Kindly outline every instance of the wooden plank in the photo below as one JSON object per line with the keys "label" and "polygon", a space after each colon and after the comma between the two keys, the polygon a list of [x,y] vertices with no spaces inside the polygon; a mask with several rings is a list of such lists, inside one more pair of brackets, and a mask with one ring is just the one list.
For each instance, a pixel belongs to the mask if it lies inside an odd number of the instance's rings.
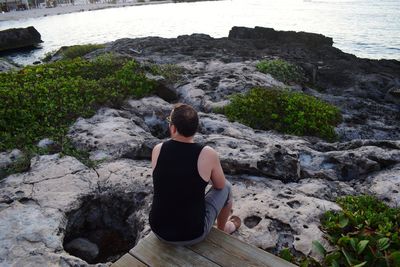
{"label": "wooden plank", "polygon": [[222,266],[252,266],[275,267],[294,267],[295,265],[280,258],[274,255],[256,247],[248,244],[225,233],[213,227],[210,233],[204,241],[198,244],[188,247],[193,250],[193,251],[206,257],[212,261]]}
{"label": "wooden plank", "polygon": [[146,267],[148,266],[144,264],[134,257],[128,253],[127,253],[117,261],[110,266],[113,267]]}
{"label": "wooden plank", "polygon": [[187,248],[182,246],[176,246],[163,243],[151,232],[148,236],[140,241],[129,253],[141,261],[153,267],[160,266],[164,267],[169,266],[183,266],[187,267],[192,266],[207,266],[214,267],[218,266],[218,265]]}

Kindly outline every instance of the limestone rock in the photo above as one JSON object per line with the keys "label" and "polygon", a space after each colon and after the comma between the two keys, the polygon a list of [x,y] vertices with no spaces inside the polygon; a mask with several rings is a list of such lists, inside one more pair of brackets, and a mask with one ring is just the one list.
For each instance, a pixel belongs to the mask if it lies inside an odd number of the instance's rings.
{"label": "limestone rock", "polygon": [[98,256],[99,252],[98,246],[95,244],[84,238],[76,238],[65,245],[65,249],[69,251],[80,258],[86,260],[87,262],[91,262]]}
{"label": "limestone rock", "polygon": [[1,152],[0,155],[0,177],[4,177],[7,173],[7,169],[11,167],[11,166],[24,158],[24,155],[22,151],[18,149],[14,149],[8,152]]}
{"label": "limestone rock", "polygon": [[53,144],[54,146],[54,141],[50,139],[46,138],[41,140],[40,140],[37,145],[40,148],[48,148],[52,146]]}
{"label": "limestone rock", "polygon": [[159,75],[157,76],[152,75],[147,73],[145,77],[155,82],[155,94],[166,101],[174,101],[178,100],[177,94],[175,89],[164,77]]}
{"label": "limestone rock", "polygon": [[[75,145],[80,148],[89,151],[91,155],[91,159],[96,160],[113,159],[121,157],[136,158],[140,156],[141,148],[143,142],[154,138],[150,133],[141,127],[144,125],[140,118],[135,117],[123,112],[113,109],[105,108],[99,110],[93,118],[85,119],[81,118],[77,120],[75,124],[70,128],[69,135]],[[139,126],[137,120],[141,121]]]}
{"label": "limestone rock", "polygon": [[385,142],[373,141],[354,141],[333,145],[329,145],[329,148],[320,143],[320,147],[306,148],[300,154],[300,160],[302,168],[302,177],[308,177],[323,178],[333,180],[340,180],[344,181],[357,180],[361,178],[365,178],[368,174],[385,169],[397,163],[400,159],[400,151],[398,148],[400,144],[398,141],[389,141]]}
{"label": "limestone rock", "polygon": [[12,49],[16,49],[20,48],[31,47],[37,44],[42,42],[40,33],[33,27],[31,26],[26,28],[17,28],[0,31],[0,51],[4,51]]}
{"label": "limestone rock", "polygon": [[[393,206],[399,206],[400,120],[397,104],[386,99],[390,88],[398,88],[400,64],[395,61],[359,59],[332,47],[332,39],[318,35],[276,32],[270,29],[241,29],[233,29],[231,37],[216,39],[206,35],[197,34],[168,39],[156,37],[118,40],[107,45],[103,52],[116,52],[143,62],[176,64],[185,68],[185,74],[180,81],[167,86],[168,96],[162,95],[127,101],[120,109],[102,108],[92,118],[80,118],[71,126],[68,136],[76,147],[89,151],[93,160],[107,160],[92,169],[72,157],[61,157],[57,154],[33,157],[29,172],[11,175],[0,181],[0,265],[29,266],[91,266],[86,261],[65,252],[63,241],[67,243],[78,237],[87,239],[98,247],[97,266],[106,266],[125,253],[150,231],[148,217],[152,196],[152,185],[150,159],[154,145],[169,138],[169,129],[166,119],[174,105],[165,100],[190,103],[199,110],[200,124],[195,140],[200,143],[211,146],[219,153],[222,166],[233,186],[234,198],[234,213],[242,219],[243,225],[234,235],[246,242],[275,253],[285,246],[297,253],[310,254],[313,239],[326,244],[319,226],[319,218],[325,211],[340,209],[333,201],[343,195],[374,194]],[[290,88],[319,98],[340,107],[344,120],[336,129],[340,139],[333,144],[314,137],[300,137],[253,129],[237,122],[230,121],[223,115],[213,113],[215,108],[228,104],[231,94],[244,93],[256,86],[267,87],[286,86],[269,75],[258,72],[256,66],[260,59],[282,58],[305,68],[309,79],[319,90],[315,90],[304,85],[297,85]],[[0,170],[11,161],[9,152],[0,154]],[[118,237],[121,232],[129,236],[128,240]],[[177,99],[169,98],[172,91]]]}
{"label": "limestone rock", "polygon": [[79,204],[78,199],[80,195],[89,193],[96,189],[96,175],[75,159],[70,157],[59,158],[57,154],[50,156],[43,156],[33,159],[30,172],[10,176],[0,182],[0,202],[7,204],[0,211],[0,218],[2,218],[0,237],[3,245],[0,251],[0,263],[7,265],[17,265],[31,261],[30,266],[40,266],[47,265],[60,266],[60,256],[53,255],[57,251],[62,251],[62,234],[60,230],[65,223],[65,212]]}
{"label": "limestone rock", "polygon": [[255,27],[254,29],[243,27],[235,27],[230,30],[228,38],[233,39],[255,39],[253,40],[262,39],[268,42],[287,43],[292,42],[303,43],[303,44],[315,47],[318,46],[332,46],[333,42],[332,38],[326,37],[320,34],[316,34],[303,32],[283,31],[276,31],[271,28]]}
{"label": "limestone rock", "polygon": [[385,96],[385,99],[391,102],[398,104],[400,104],[400,87],[396,88],[394,87],[390,89],[389,89]]}
{"label": "limestone rock", "polygon": [[[113,222],[118,227],[123,221],[118,212],[119,206],[129,207],[127,203],[133,203],[138,206],[129,212],[120,212],[127,216],[128,224],[132,226],[134,231],[138,231],[138,237],[142,237],[146,234],[142,230],[149,231],[144,226],[147,220],[151,187],[150,170],[148,162],[137,162],[130,160],[123,160],[111,163],[104,163],[99,167],[98,172],[91,170],[72,157],[60,157],[56,154],[49,156],[41,156],[33,159],[31,170],[27,173],[12,175],[0,182],[0,237],[2,244],[0,251],[0,265],[31,266],[90,266],[86,262],[65,252],[63,248],[63,242],[67,229],[73,220],[76,225],[77,221],[69,218],[73,213],[76,219],[85,217],[80,208],[89,197],[100,200],[100,204],[109,201],[101,207],[108,207],[101,210],[103,221]],[[106,261],[102,264],[90,265],[93,266],[107,266],[111,263]],[[126,202],[118,202],[126,197]],[[92,258],[96,253],[89,253]],[[111,220],[122,220],[117,223]],[[104,210],[108,210],[108,216]]]}
{"label": "limestone rock", "polygon": [[284,247],[297,250],[307,255],[311,252],[311,244],[314,239],[322,240],[322,233],[318,227],[319,223],[319,217],[327,210],[339,210],[340,208],[334,203],[319,197],[308,196],[297,189],[297,183],[293,183],[285,184],[279,181],[253,176],[247,176],[242,175],[234,177],[230,177],[233,187],[233,193],[234,201],[233,214],[239,216],[243,222],[242,227],[234,235],[247,242],[261,248],[275,253],[279,251]]}
{"label": "limestone rock", "polygon": [[[105,51],[128,55],[142,62],[148,62],[176,64],[186,69],[184,81],[174,85],[181,101],[189,103],[203,111],[209,112],[215,107],[228,100],[232,93],[242,93],[255,86],[284,86],[269,75],[258,72],[254,67],[258,60],[280,58],[290,62],[304,69],[308,80],[315,82],[309,86],[300,85],[302,91],[315,96],[339,107],[345,120],[337,129],[341,141],[349,141],[355,139],[381,139],[400,140],[400,121],[398,103],[391,101],[396,98],[389,92],[391,88],[399,88],[400,84],[399,80],[400,66],[399,62],[394,60],[377,60],[361,59],[333,47],[331,38],[316,34],[289,32],[281,32],[266,28],[248,28],[234,27],[229,38],[212,38],[208,36],[195,34],[169,38],[154,37],[131,39],[121,39],[109,44]],[[131,51],[141,50],[140,55]],[[318,92],[312,89],[319,88]]]}
{"label": "limestone rock", "polygon": [[1,58],[0,59],[0,73],[3,72],[7,72],[13,70],[17,70],[18,68],[17,66],[8,61]]}
{"label": "limestone rock", "polygon": [[395,166],[387,170],[378,173],[372,174],[365,179],[365,181],[360,181],[357,186],[359,191],[363,191],[376,196],[380,199],[384,201],[388,204],[393,207],[400,207],[400,165],[398,164]]}
{"label": "limestone rock", "polygon": [[17,149],[14,149],[8,152],[1,152],[0,155],[0,170],[6,168],[14,162],[23,157],[23,154],[21,150]]}

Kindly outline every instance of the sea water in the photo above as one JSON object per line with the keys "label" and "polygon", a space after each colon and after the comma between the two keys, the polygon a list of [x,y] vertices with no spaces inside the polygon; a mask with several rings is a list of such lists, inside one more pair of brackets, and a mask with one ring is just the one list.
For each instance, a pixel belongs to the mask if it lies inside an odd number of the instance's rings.
{"label": "sea water", "polygon": [[10,57],[21,64],[29,64],[41,58],[48,52],[56,50],[63,46],[91,43],[103,43],[122,38],[130,38],[151,36],[170,37],[195,33],[204,33],[214,37],[226,37],[233,26],[243,26],[252,27],[256,26],[269,27],[278,30],[302,31],[319,33],[333,38],[335,47],[359,57],[378,59],[395,59],[400,60],[400,0],[298,0],[227,0],[223,1],[215,1],[184,3],[177,3],[124,7],[82,12],[60,15],[0,22],[0,31],[9,28],[33,26],[41,33],[43,42],[40,49],[24,53],[15,53]]}

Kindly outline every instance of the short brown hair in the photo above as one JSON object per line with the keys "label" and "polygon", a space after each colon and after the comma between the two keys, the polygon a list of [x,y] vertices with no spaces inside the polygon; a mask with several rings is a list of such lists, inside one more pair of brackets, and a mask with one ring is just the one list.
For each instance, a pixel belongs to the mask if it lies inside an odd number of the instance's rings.
{"label": "short brown hair", "polygon": [[192,106],[185,104],[180,103],[175,105],[171,115],[171,122],[177,129],[178,133],[186,137],[188,137],[193,136],[196,132],[198,128],[199,122],[199,120],[197,112]]}

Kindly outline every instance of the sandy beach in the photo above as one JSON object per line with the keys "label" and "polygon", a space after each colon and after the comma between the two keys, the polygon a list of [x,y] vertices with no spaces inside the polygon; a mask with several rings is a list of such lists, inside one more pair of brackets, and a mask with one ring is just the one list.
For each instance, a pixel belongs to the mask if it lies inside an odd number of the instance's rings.
{"label": "sandy beach", "polygon": [[90,11],[108,8],[117,8],[129,6],[134,6],[154,4],[158,4],[173,3],[172,0],[159,1],[155,1],[137,2],[137,0],[132,0],[134,1],[122,3],[122,2],[114,4],[110,3],[99,3],[80,5],[73,5],[59,6],[52,8],[42,8],[32,9],[21,11],[15,11],[15,10],[8,12],[0,13],[0,21],[7,21],[20,20],[39,17],[48,16],[58,15],[77,12],[81,12]]}

